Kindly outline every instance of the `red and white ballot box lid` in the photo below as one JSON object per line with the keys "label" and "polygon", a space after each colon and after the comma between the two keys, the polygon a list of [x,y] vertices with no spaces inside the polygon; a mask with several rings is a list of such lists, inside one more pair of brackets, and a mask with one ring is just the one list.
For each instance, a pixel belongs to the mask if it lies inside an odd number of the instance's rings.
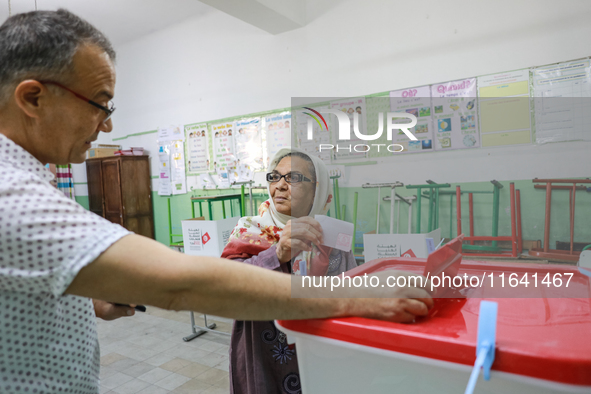
{"label": "red and white ballot box lid", "polygon": [[[479,289],[481,296],[462,298],[436,298],[434,307],[426,317],[420,318],[413,324],[404,324],[354,317],[345,318],[278,321],[278,325],[288,330],[380,349],[471,366],[475,363],[480,302],[484,299],[497,302],[498,308],[495,358],[491,370],[566,384],[591,387],[591,291],[586,291],[587,296],[576,298],[547,297],[561,290],[554,289],[554,293],[545,285],[540,284],[540,276],[536,290],[540,297],[518,298],[487,298],[486,293]],[[507,277],[516,271],[520,280],[523,272],[538,272],[542,275],[552,267],[566,273],[573,273],[572,281],[580,288],[589,289],[589,277],[580,274],[576,267],[522,263],[518,264],[470,261],[465,261],[458,265],[448,250],[445,271],[455,271],[459,275],[477,275],[506,273],[504,286],[508,286]],[[388,269],[399,269],[423,274],[427,263],[426,259],[375,259],[347,273],[356,276]],[[500,280],[494,285],[501,286]]]}

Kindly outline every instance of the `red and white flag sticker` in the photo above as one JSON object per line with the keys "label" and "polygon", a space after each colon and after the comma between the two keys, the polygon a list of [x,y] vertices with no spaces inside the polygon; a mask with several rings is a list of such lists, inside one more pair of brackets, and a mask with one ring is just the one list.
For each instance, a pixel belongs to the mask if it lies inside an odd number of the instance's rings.
{"label": "red and white flag sticker", "polygon": [[203,235],[202,240],[202,241],[204,245],[212,238],[210,236],[207,232]]}
{"label": "red and white flag sticker", "polygon": [[352,236],[347,234],[339,233],[337,237],[337,242],[336,240],[335,248],[346,252],[351,250],[352,242]]}
{"label": "red and white flag sticker", "polygon": [[402,253],[402,257],[406,257],[415,258],[416,256],[412,249],[408,249],[408,250]]}
{"label": "red and white flag sticker", "polygon": [[323,215],[315,215],[315,219],[319,222],[322,228],[324,241],[323,245],[338,249],[348,253],[351,249],[354,234],[353,233],[353,224],[348,222],[336,219]]}

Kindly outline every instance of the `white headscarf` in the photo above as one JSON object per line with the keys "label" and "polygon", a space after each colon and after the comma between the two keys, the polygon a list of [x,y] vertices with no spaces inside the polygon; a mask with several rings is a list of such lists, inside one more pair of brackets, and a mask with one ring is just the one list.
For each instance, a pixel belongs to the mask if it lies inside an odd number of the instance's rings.
{"label": "white headscarf", "polygon": [[[316,180],[316,185],[313,205],[307,216],[313,217],[316,215],[325,215],[329,209],[330,203],[328,200],[330,194],[329,183],[329,176],[328,171],[325,165],[319,158],[309,155],[300,149],[287,147],[289,148],[283,148],[278,151],[270,162],[268,172],[272,172],[278,165],[282,158],[291,153],[297,152],[304,155],[310,159],[314,165]],[[292,217],[288,215],[282,214],[277,211],[271,196],[270,185],[268,183],[267,188],[270,199],[270,212],[275,223],[279,227],[283,228]]]}

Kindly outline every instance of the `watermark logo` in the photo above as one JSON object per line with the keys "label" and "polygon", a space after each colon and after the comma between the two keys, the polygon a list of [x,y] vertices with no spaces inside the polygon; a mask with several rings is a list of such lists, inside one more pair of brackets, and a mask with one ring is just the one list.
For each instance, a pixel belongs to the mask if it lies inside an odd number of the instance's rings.
{"label": "watermark logo", "polygon": [[[308,120],[307,129],[307,140],[313,140],[313,127],[312,119],[316,120],[321,129],[323,127],[318,118],[321,119],[327,131],[328,131],[327,123],[322,114],[332,114],[336,116],[338,123],[338,140],[351,140],[351,127],[349,115],[339,110],[325,109],[318,111],[308,107],[303,107],[319,116],[317,117],[308,112],[302,112],[312,118]],[[419,139],[408,130],[417,125],[417,119],[415,115],[409,113],[393,112],[388,112],[386,116],[387,120],[387,124],[386,131],[388,140],[392,140],[393,130],[401,130],[409,139],[415,141]],[[384,128],[384,119],[382,111],[378,115],[378,129],[376,133],[372,135],[362,134],[359,129],[359,115],[356,111],[353,115],[353,132],[358,139],[366,141],[371,141],[379,139],[382,136]],[[394,119],[398,121],[409,118],[410,122],[398,123],[394,123]]]}
{"label": "watermark logo", "polygon": [[[336,116],[338,128],[338,140],[345,141],[352,139],[351,132],[352,129],[356,139],[364,141],[375,141],[382,137],[384,130],[384,112],[378,113],[378,129],[376,133],[372,134],[362,134],[359,127],[359,113],[353,112],[353,127],[351,127],[351,121],[350,116],[342,111],[334,109],[327,109],[315,110],[309,107],[302,107],[308,111],[302,113],[310,117],[307,123],[307,140],[313,140],[313,121],[314,119],[321,129],[324,127],[328,132],[328,124],[322,114],[332,114]],[[411,141],[416,141],[419,139],[409,130],[416,126],[417,122],[416,116],[410,113],[396,112],[386,112],[386,134],[387,140],[392,141],[395,130],[401,130]],[[326,144],[320,144],[319,149],[322,153],[323,150],[344,149],[350,152],[352,148],[355,152],[367,152],[372,148],[368,145],[364,144],[359,144],[354,146],[342,147],[338,145]],[[391,152],[400,152],[405,148],[399,144],[393,144],[386,147]],[[371,144],[377,146],[378,150],[386,144]]]}
{"label": "watermark logo", "polygon": [[302,112],[306,115],[311,116],[309,117],[313,118],[308,120],[307,131],[307,139],[309,140],[313,139],[312,124],[311,120],[314,119],[318,124],[321,129],[322,129],[322,125],[318,117],[322,120],[324,124],[327,131],[328,131],[328,126],[326,121],[322,115],[317,111],[313,109],[308,107],[303,107],[306,109],[312,112],[318,116],[317,117],[312,114],[308,112]]}

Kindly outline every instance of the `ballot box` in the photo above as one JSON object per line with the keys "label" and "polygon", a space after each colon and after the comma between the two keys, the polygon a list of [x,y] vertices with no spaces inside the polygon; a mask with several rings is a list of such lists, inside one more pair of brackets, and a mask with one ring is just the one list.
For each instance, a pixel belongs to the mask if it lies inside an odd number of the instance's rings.
{"label": "ballot box", "polygon": [[[419,318],[413,324],[402,324],[355,317],[288,321],[276,321],[277,327],[287,335],[288,343],[296,343],[302,393],[464,393],[476,358],[480,303],[484,300],[497,302],[495,356],[488,382],[480,372],[474,393],[591,393],[591,316],[589,278],[575,267],[562,265],[476,261],[462,261],[457,248],[438,256],[444,261],[413,258],[378,259],[347,272],[353,277],[389,269],[397,269],[423,274],[437,275],[446,274],[483,279],[482,284],[458,283],[458,287],[440,288],[438,294],[449,298],[437,298],[428,316]],[[507,298],[511,289],[502,289],[501,277],[505,286],[521,281],[522,292],[514,293],[521,298]],[[527,289],[523,278],[527,272]],[[536,288],[532,282],[536,272]],[[564,287],[570,277],[569,288]]]}

